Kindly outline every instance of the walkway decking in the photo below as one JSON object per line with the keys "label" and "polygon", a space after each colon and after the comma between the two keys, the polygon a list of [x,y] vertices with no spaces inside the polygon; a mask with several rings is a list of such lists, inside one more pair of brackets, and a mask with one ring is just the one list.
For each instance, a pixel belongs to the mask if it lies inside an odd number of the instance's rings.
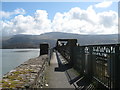
{"label": "walkway decking", "polygon": [[50,67],[49,67],[47,72],[48,78],[48,86],[49,84],[48,88],[74,88],[74,86],[69,84],[67,77],[64,70],[62,69],[66,69],[64,67],[60,66],[60,61],[58,61],[58,55],[57,57],[56,52],[54,52],[52,58],[51,57]]}

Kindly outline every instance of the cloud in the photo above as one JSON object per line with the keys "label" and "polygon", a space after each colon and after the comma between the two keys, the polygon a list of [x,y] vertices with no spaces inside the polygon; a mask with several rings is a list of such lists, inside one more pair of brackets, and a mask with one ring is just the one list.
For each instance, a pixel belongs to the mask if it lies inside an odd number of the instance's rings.
{"label": "cloud", "polygon": [[26,11],[24,9],[20,8],[18,9],[17,9],[12,12],[10,12],[0,11],[1,18],[10,18],[10,16],[19,14],[23,14],[22,15],[26,13]]}
{"label": "cloud", "polygon": [[90,6],[86,9],[88,10],[83,10],[77,7],[73,8],[68,12],[62,13],[64,14],[60,13],[56,13],[56,14],[53,20],[52,26],[54,31],[63,32],[75,33],[80,34],[114,34],[118,32],[118,16],[116,12],[114,11],[109,11],[96,13],[94,9],[93,10],[93,6]]}
{"label": "cloud", "polygon": [[96,8],[106,8],[112,5],[112,1],[104,1],[95,5]]}
{"label": "cloud", "polygon": [[6,21],[2,22],[4,21],[1,22],[2,26],[2,32],[3,36],[10,35],[23,34],[27,34],[38,35],[42,33],[49,32],[53,31],[51,29],[51,22],[48,18],[48,13],[44,10],[38,10],[36,11],[34,16],[28,16],[30,15],[26,16],[20,15],[16,16],[10,21]]}
{"label": "cloud", "polygon": [[100,24],[103,24],[105,26],[103,27],[109,28],[113,26],[113,25],[117,25],[118,19],[118,14],[117,13],[113,11],[108,11],[110,12],[103,12],[98,14],[100,19]]}
{"label": "cloud", "polygon": [[117,12],[111,10],[109,11],[102,12],[96,13],[94,9],[93,10],[93,6],[89,6],[86,10],[84,10],[78,7],[71,8],[68,12],[64,12],[64,13],[57,12],[54,17],[53,20],[48,19],[48,14],[46,10],[36,10],[36,11],[33,16],[29,16],[19,15],[16,16],[12,19],[8,21],[0,21],[0,24],[2,28],[0,32],[2,32],[3,35],[9,35],[24,34],[28,34],[37,35],[48,32],[64,32],[69,33],[86,34],[117,34],[118,32],[118,16]]}

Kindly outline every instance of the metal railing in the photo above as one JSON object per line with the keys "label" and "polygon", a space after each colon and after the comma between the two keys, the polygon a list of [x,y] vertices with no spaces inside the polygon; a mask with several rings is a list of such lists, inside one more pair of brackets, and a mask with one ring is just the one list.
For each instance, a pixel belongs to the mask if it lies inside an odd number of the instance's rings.
{"label": "metal railing", "polygon": [[120,88],[120,56],[120,44],[116,44],[100,45],[93,45],[81,46],[77,46],[77,44],[71,47],[69,44],[69,47],[66,43],[66,45],[62,44],[64,45],[56,45],[56,50],[67,60],[71,63],[72,62],[73,67],[79,72],[81,76],[88,76],[89,78],[93,78],[90,80],[95,80],[106,88],[111,89],[109,90],[116,88]]}

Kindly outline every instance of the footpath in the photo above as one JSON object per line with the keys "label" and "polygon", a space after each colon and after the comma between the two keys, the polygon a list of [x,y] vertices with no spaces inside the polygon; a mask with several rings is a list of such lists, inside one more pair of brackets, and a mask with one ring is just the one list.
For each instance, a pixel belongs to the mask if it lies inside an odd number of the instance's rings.
{"label": "footpath", "polygon": [[47,70],[48,85],[48,88],[74,88],[74,86],[69,84],[69,82],[65,73],[65,68],[59,63],[62,62],[58,60],[58,56],[56,52],[53,52],[53,54],[50,62],[50,66]]}
{"label": "footpath", "polygon": [[71,90],[95,90],[95,88],[91,82],[87,77],[82,76],[70,65],[69,64],[65,58],[63,58],[63,57],[60,53],[56,51],[55,53],[54,51],[51,59],[49,68],[47,69],[48,81],[49,81],[48,84],[49,85],[48,88],[67,88]]}

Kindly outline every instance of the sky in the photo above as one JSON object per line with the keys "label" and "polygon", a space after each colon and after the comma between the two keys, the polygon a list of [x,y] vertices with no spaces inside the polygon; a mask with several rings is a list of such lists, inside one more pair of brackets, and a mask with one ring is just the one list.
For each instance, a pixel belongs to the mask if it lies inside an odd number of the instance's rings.
{"label": "sky", "polygon": [[2,35],[5,36],[20,34],[28,34],[37,35],[49,32],[63,32],[67,33],[86,34],[117,34],[118,32],[118,4],[117,2],[107,1],[104,1],[100,2],[3,2],[2,5],[2,9],[0,12],[1,17],[0,20],[0,27],[2,27],[0,30],[1,33],[2,31]]}

